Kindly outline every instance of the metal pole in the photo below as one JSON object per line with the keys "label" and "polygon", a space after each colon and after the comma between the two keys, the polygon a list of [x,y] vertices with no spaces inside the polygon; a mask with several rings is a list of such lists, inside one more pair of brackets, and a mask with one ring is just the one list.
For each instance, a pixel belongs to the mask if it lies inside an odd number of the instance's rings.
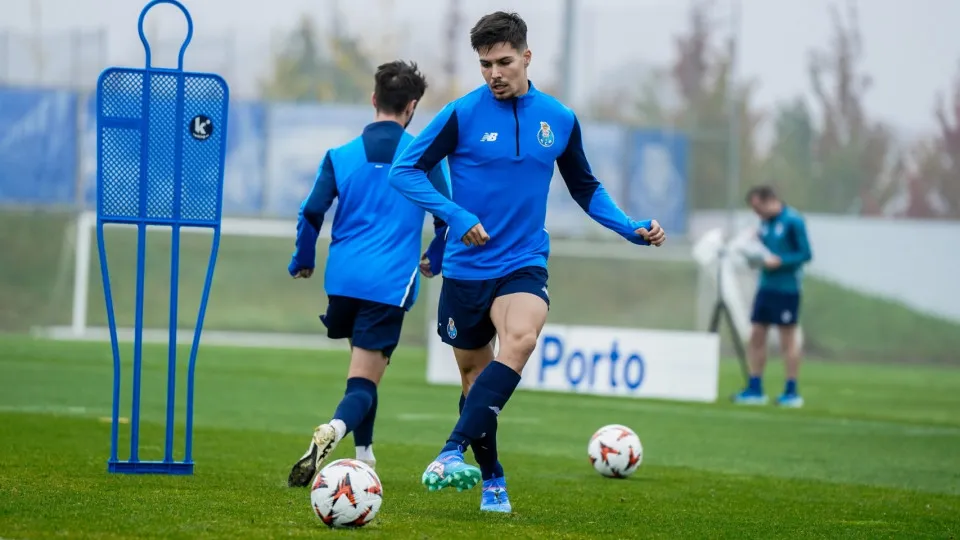
{"label": "metal pole", "polygon": [[[444,38],[449,51],[457,51],[457,45],[462,38],[460,30],[462,17],[462,6],[460,0],[449,0],[448,4],[447,23],[447,32]],[[457,80],[458,72],[458,60],[457,55],[452,53],[446,55],[443,66],[443,71],[446,81],[447,100],[453,100],[457,98],[458,88]]]}
{"label": "metal pole", "polygon": [[740,159],[740,103],[737,84],[738,62],[738,43],[740,27],[740,0],[733,0],[731,7],[731,30],[729,44],[729,61],[726,93],[729,129],[728,138],[727,189],[727,234],[730,239],[735,235],[736,222],[735,217],[739,202],[741,174]]}
{"label": "metal pole", "polygon": [[564,0],[563,27],[561,34],[561,55],[560,59],[561,89],[560,99],[569,105],[573,98],[574,70],[574,54],[575,20],[576,16],[575,11],[575,0]]}
{"label": "metal pole", "polygon": [[0,85],[10,82],[9,67],[10,31],[6,30],[0,32]]}
{"label": "metal pole", "polygon": [[36,77],[35,84],[42,84],[44,77],[44,65],[42,24],[42,9],[41,0],[33,0],[30,5],[30,12],[33,29],[33,46],[34,60],[36,68]]}

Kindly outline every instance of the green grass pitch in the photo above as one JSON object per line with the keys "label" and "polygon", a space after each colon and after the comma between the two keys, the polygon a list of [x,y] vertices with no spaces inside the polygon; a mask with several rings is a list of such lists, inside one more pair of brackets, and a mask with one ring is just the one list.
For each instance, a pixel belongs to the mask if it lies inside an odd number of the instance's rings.
{"label": "green grass pitch", "polygon": [[[311,514],[308,491],[284,486],[290,464],[302,454],[314,424],[328,419],[343,392],[346,353],[201,347],[197,373],[195,450],[196,472],[192,477],[140,477],[107,474],[112,364],[108,344],[51,342],[9,336],[0,338],[0,535],[7,539],[78,538],[261,538],[341,536],[431,539],[470,538],[956,538],[960,531],[960,372],[954,368],[809,362],[803,369],[802,388],[809,405],[806,409],[737,408],[726,403],[698,404],[519,391],[501,417],[500,447],[515,510],[513,515],[480,515],[478,491],[428,493],[418,481],[424,467],[435,455],[456,419],[458,389],[426,385],[424,351],[406,346],[398,352],[382,386],[375,444],[385,501],[378,517],[367,529],[351,532],[329,531]],[[638,431],[646,453],[638,473],[626,480],[605,479],[593,472],[586,459],[587,439],[598,426],[622,422]],[[161,457],[166,348],[145,347],[141,454],[146,459]],[[736,364],[724,361],[720,394],[731,393],[739,384]],[[183,412],[185,349],[181,352],[179,408]],[[777,391],[782,378],[775,361],[768,382]],[[333,457],[351,456],[353,444],[348,439]],[[177,445],[181,449],[183,416],[179,417]],[[122,345],[129,375],[130,345]],[[120,414],[129,417],[129,391]],[[121,456],[129,448],[122,437]]]}

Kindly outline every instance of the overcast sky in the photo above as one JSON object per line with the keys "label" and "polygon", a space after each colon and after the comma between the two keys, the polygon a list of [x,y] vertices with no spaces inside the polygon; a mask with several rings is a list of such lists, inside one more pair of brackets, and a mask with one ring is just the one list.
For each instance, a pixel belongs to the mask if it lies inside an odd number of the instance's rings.
{"label": "overcast sky", "polygon": [[[960,0],[860,0],[859,9],[866,56],[865,66],[875,83],[866,103],[871,111],[910,133],[933,127],[932,110],[936,94],[946,89],[955,76],[960,58]],[[436,71],[443,56],[456,53],[463,85],[472,86],[480,81],[468,43],[467,29],[484,12],[504,8],[516,10],[528,21],[530,44],[535,56],[531,77],[535,80],[554,79],[561,40],[562,0],[460,0],[464,7],[463,39],[452,53],[443,46],[444,24],[449,0],[339,0],[346,28],[361,33],[381,57],[402,54]],[[684,27],[688,3],[682,0],[579,0],[574,105],[604,86],[604,75],[622,65],[638,62],[651,65],[668,63],[674,51],[671,36]],[[833,0],[742,0],[741,37],[741,74],[760,80],[758,105],[769,105],[800,93],[810,94],[805,62],[810,49],[825,46],[832,35],[828,7]],[[269,59],[271,36],[292,26],[303,12],[313,14],[321,25],[327,24],[325,7],[333,0],[183,0],[194,17],[197,47],[190,49],[197,63],[214,63],[224,56],[222,47],[204,47],[204,41],[218,43],[232,31],[235,41],[235,58],[229,81],[236,94],[251,94]],[[107,30],[107,63],[135,66],[142,59],[135,22],[143,3],[135,0],[0,0],[0,28],[29,32],[37,26],[36,12],[44,32],[76,27]],[[168,40],[182,36],[181,25],[169,6],[159,6],[147,27]],[[719,21],[725,25],[731,0],[717,0]],[[392,42],[385,35],[405,36]]]}

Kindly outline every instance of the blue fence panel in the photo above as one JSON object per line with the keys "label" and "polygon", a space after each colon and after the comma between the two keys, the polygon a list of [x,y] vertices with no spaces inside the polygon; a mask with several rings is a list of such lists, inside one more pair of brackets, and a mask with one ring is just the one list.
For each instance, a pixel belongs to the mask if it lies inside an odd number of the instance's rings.
{"label": "blue fence panel", "polygon": [[97,106],[95,93],[90,93],[82,100],[80,116],[80,145],[81,149],[79,159],[80,173],[82,184],[84,206],[89,209],[94,209],[96,204],[97,150],[96,130]]}
{"label": "blue fence panel", "polygon": [[[624,180],[624,142],[625,130],[618,126],[610,124],[585,123],[581,126],[584,151],[594,174],[616,201],[620,204]],[[548,199],[547,216],[547,228],[553,237],[576,237],[585,233],[592,220],[573,199],[568,190],[563,179],[557,170],[551,183]]]}
{"label": "blue fence panel", "polygon": [[264,188],[266,183],[267,127],[267,108],[261,102],[249,101],[235,101],[230,103],[224,184],[224,215],[256,215],[262,213],[264,202]]}
{"label": "blue fence panel", "polygon": [[631,136],[628,200],[628,213],[637,219],[656,218],[670,235],[686,234],[688,213],[688,138],[682,133],[648,129],[634,131]]}
{"label": "blue fence panel", "polygon": [[0,89],[0,199],[0,203],[15,204],[71,205],[76,203],[77,169],[77,95],[68,91],[32,89]]}
{"label": "blue fence panel", "polygon": [[[370,106],[347,106],[332,104],[264,103],[256,101],[239,101],[231,103],[224,197],[225,215],[256,215],[292,219],[312,187],[318,167],[327,150],[350,141],[374,118]],[[5,128],[0,134],[0,204],[67,205],[77,203],[77,181],[80,177],[80,199],[90,208],[95,206],[96,152],[95,96],[56,90],[32,89],[1,89],[0,94],[0,121]],[[615,124],[582,124],[585,151],[596,176],[620,205],[635,218],[657,217],[670,233],[683,234],[687,231],[688,141],[683,134],[658,130],[628,130]],[[548,228],[557,236],[576,236],[585,233],[588,219],[571,197],[558,174],[551,187],[548,208]],[[432,111],[420,111],[409,130],[418,133],[436,114]]]}
{"label": "blue fence panel", "polygon": [[277,103],[268,108],[267,130],[270,141],[267,150],[267,187],[265,213],[273,217],[292,219],[296,217],[301,203],[312,189],[320,163],[328,150],[343,144],[360,135],[364,126],[373,120],[372,107],[313,104]]}

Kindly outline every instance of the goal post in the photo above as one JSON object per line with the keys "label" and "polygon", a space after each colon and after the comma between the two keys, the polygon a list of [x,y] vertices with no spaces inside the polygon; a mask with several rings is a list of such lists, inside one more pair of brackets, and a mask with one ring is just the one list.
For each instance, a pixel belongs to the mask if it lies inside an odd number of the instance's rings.
{"label": "goal post", "polygon": [[[97,306],[90,304],[98,282],[90,281],[94,263],[99,265],[96,253],[96,213],[86,210],[77,215],[74,226],[66,233],[74,235],[73,286],[70,324],[66,326],[54,326],[34,330],[41,336],[60,339],[104,341],[110,339],[106,326],[90,325],[90,312]],[[203,335],[204,342],[244,346],[278,346],[298,348],[340,349],[346,346],[327,339],[321,335],[302,332],[292,333],[248,330],[235,331],[220,329],[215,324],[206,326]],[[269,239],[280,242],[292,254],[297,222],[290,220],[251,218],[223,218],[221,228],[221,236],[228,243],[237,243],[238,238]],[[144,341],[162,341],[168,332],[167,325],[144,328]],[[185,237],[212,237],[211,230],[200,228],[183,228],[180,233]],[[170,236],[169,229],[147,227],[147,242]],[[185,342],[192,340],[192,329],[181,321],[178,341]],[[229,255],[218,264],[214,277],[214,290],[218,281],[216,276],[236,262],[231,260]],[[105,224],[104,231],[108,234],[126,229],[135,237],[135,228],[122,225]],[[131,340],[132,330],[129,326],[117,329],[121,340]],[[284,265],[278,257],[262,262],[271,267]],[[329,240],[329,231],[322,230],[320,240]],[[318,265],[323,262],[318,249]]]}
{"label": "goal post", "polygon": [[[697,284],[696,266],[682,238],[660,248],[636,248],[616,238],[607,240],[556,238],[551,241],[550,276],[552,297],[551,320],[566,324],[614,325],[623,327],[686,330],[698,330],[695,311]],[[316,315],[323,309],[322,274],[309,281],[290,279],[285,266],[294,249],[296,221],[235,217],[222,219],[221,244],[203,342],[223,341],[228,343],[341,348],[343,344],[326,340]],[[75,227],[67,233],[75,245],[71,315],[69,325],[42,329],[42,334],[63,339],[107,340],[97,281],[90,278],[97,270],[95,213],[84,212],[77,215]],[[404,329],[407,345],[427,346],[427,336],[435,336],[434,322],[440,279],[421,279],[420,296]],[[135,231],[125,232],[121,226],[106,226],[109,247],[115,239],[124,243],[116,252],[135,250]],[[197,253],[204,252],[198,244],[210,233],[201,229],[184,230],[181,251],[195,246]],[[166,335],[168,319],[147,315],[145,337]],[[190,339],[189,321],[185,320],[191,292],[181,286],[181,336]],[[324,227],[317,250],[317,267],[324,267],[330,228]],[[150,270],[161,275],[165,269],[152,267],[148,259],[147,289],[164,287],[163,279],[151,280]],[[163,244],[170,231],[148,229],[147,242]],[[424,246],[430,241],[433,230],[430,221],[425,219]],[[181,255],[187,275],[191,253]],[[159,253],[169,246],[150,244]],[[123,294],[122,283],[115,294]],[[251,312],[256,305],[262,313]]]}
{"label": "goal post", "polygon": [[[77,220],[75,245],[74,280],[71,323],[70,328],[74,337],[84,337],[88,332],[88,316],[90,292],[90,269],[93,261],[96,229],[96,212],[86,211],[79,214]],[[250,218],[223,218],[221,228],[221,236],[243,236],[294,240],[296,236],[296,222],[289,220]],[[180,234],[211,236],[211,230],[203,228],[182,228]],[[169,232],[167,229],[147,227],[148,233],[158,233]],[[320,235],[320,239],[329,239],[329,230],[323,229]],[[127,226],[106,224],[105,230]]]}

